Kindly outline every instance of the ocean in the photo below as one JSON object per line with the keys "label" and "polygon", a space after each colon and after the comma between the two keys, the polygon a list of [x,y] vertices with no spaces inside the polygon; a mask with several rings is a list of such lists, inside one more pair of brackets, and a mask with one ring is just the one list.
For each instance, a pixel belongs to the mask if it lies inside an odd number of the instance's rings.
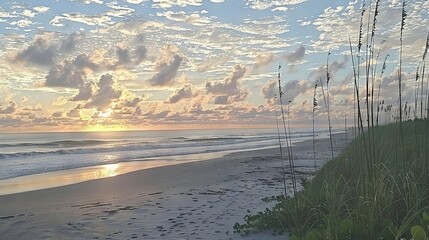
{"label": "ocean", "polygon": [[[227,130],[190,130],[168,131],[133,131],[99,132],[49,133],[32,133],[0,134],[0,181],[20,177],[66,170],[77,169],[94,166],[133,162],[147,162],[165,159],[170,164],[180,163],[184,159],[191,155],[212,153],[211,156],[220,156],[224,153],[274,147],[278,147],[278,135],[275,129],[231,129]],[[312,139],[312,133],[304,131],[296,131],[291,134],[294,143]],[[317,131],[318,138],[328,136],[326,131]]]}

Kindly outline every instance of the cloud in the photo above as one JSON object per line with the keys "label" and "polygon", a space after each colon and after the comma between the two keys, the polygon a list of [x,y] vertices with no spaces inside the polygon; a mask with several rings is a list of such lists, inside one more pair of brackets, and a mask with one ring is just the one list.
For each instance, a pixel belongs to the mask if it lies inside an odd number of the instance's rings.
{"label": "cloud", "polygon": [[221,56],[211,57],[205,60],[200,64],[197,66],[197,70],[201,72],[204,72],[215,69],[221,65],[222,64],[226,62],[230,59],[230,57],[225,55],[223,55]]}
{"label": "cloud", "polygon": [[113,24],[113,22],[110,17],[102,14],[98,15],[90,15],[79,13],[63,13],[65,14],[54,16],[54,17],[49,23],[54,26],[61,27],[66,25],[63,24],[63,20],[65,20],[82,23],[91,26],[104,26]]}
{"label": "cloud", "polygon": [[302,3],[308,0],[278,0],[274,1],[270,0],[247,0],[247,1],[246,5],[253,9],[258,10],[264,10],[272,7],[281,6],[294,5]]}
{"label": "cloud", "polygon": [[116,17],[120,18],[130,14],[131,12],[132,14],[135,10],[131,8],[121,6],[120,7],[116,1],[111,1],[113,2],[106,3],[106,6],[112,9],[106,12],[105,15],[109,16]]}
{"label": "cloud", "polygon": [[135,51],[135,64],[137,65],[141,63],[147,56],[147,51],[146,47],[142,46],[139,46]]}
{"label": "cloud", "polygon": [[301,46],[293,52],[285,55],[284,57],[288,63],[288,68],[289,72],[292,72],[296,70],[296,66],[304,59],[306,49],[302,46]]}
{"label": "cloud", "polygon": [[266,99],[268,100],[274,98],[275,93],[277,95],[278,95],[277,90],[277,85],[278,87],[277,80],[275,79],[271,79],[262,87],[261,92],[262,96]]}
{"label": "cloud", "polygon": [[63,118],[64,116],[64,111],[60,110],[61,111],[57,111],[53,112],[51,116],[53,117],[51,118]]}
{"label": "cloud", "polygon": [[295,99],[298,95],[303,94],[312,87],[307,81],[303,80],[293,80],[286,82],[286,83],[283,89],[282,89],[284,94],[283,97],[286,101],[290,101],[294,102]]}
{"label": "cloud", "polygon": [[136,108],[134,107],[139,107],[139,105],[143,100],[143,98],[138,97],[134,97],[130,99],[126,99],[122,102],[121,106],[125,107]]}
{"label": "cloud", "polygon": [[285,55],[285,57],[289,64],[293,64],[298,62],[299,61],[300,61],[304,58],[305,54],[305,48],[302,46],[301,46],[293,52],[289,54]]}
{"label": "cloud", "polygon": [[80,86],[79,85],[79,89],[78,93],[69,101],[83,101],[88,100],[95,94],[96,88],[95,84],[91,81],[89,82],[87,82]]}
{"label": "cloud", "polygon": [[247,70],[246,68],[239,65],[236,65],[233,70],[231,74],[222,81],[217,81],[213,83],[209,82],[206,83],[206,92],[216,96],[214,98],[214,103],[219,104],[223,104],[235,102],[244,100],[249,94],[248,90],[242,89],[239,81],[242,80]]}
{"label": "cloud", "polygon": [[13,101],[9,101],[6,106],[4,106],[0,105],[0,114],[10,114],[14,113],[17,109],[17,106],[15,102]]}
{"label": "cloud", "polygon": [[56,56],[56,47],[48,44],[45,40],[41,38],[37,38],[32,44],[22,51],[17,54],[14,58],[13,61],[26,63],[35,65],[44,66],[49,66],[53,64]]}
{"label": "cloud", "polygon": [[180,22],[184,22],[195,25],[196,26],[202,26],[207,25],[211,23],[211,18],[204,16],[201,15],[200,12],[187,13],[183,11],[178,12],[166,11],[168,12],[158,13],[157,12],[157,16],[162,16],[170,20]]}
{"label": "cloud", "polygon": [[176,103],[184,99],[189,99],[193,97],[193,93],[192,88],[190,85],[184,85],[182,88],[178,89],[171,95],[169,97],[166,101],[166,103]]}
{"label": "cloud", "polygon": [[142,2],[146,2],[149,0],[126,0],[124,1],[132,4],[141,4]]}
{"label": "cloud", "polygon": [[175,79],[177,75],[178,70],[184,58],[180,56],[177,52],[178,48],[172,45],[168,45],[161,48],[161,53],[158,59],[156,69],[157,73],[149,80],[150,85],[155,86],[163,86],[170,85]]}
{"label": "cloud", "polygon": [[129,49],[122,48],[118,46],[116,52],[118,59],[118,63],[117,61],[116,65],[127,65],[131,63],[131,59],[129,51]]}
{"label": "cloud", "polygon": [[74,118],[79,118],[81,117],[81,113],[79,109],[72,109],[67,113],[67,117]]}
{"label": "cloud", "polygon": [[75,50],[78,42],[81,38],[81,34],[75,33],[71,33],[73,34],[69,34],[66,38],[61,41],[60,50],[64,52],[70,52]]}
{"label": "cloud", "polygon": [[24,28],[30,26],[32,23],[33,22],[26,18],[24,19],[23,19],[16,21],[11,22],[10,25],[15,26],[19,26],[17,27]]}
{"label": "cloud", "polygon": [[37,13],[32,11],[33,10],[28,9],[24,9],[22,13],[23,16],[31,18],[35,17]]}
{"label": "cloud", "polygon": [[98,90],[95,94],[96,95],[92,96],[91,100],[85,104],[85,108],[88,108],[95,107],[100,111],[104,111],[108,109],[113,100],[118,99],[122,94],[122,90],[121,90],[117,87],[112,75],[106,74],[102,76],[97,84]]}
{"label": "cloud", "polygon": [[255,58],[256,64],[255,62],[254,69],[259,69],[263,67],[267,66],[272,63],[276,60],[275,56],[271,53],[259,53]]}
{"label": "cloud", "polygon": [[90,60],[89,56],[85,54],[79,54],[73,61],[68,60],[64,60],[62,64],[51,68],[48,74],[45,78],[45,86],[52,87],[81,88],[84,84],[88,71],[94,71],[98,70],[99,66]]}
{"label": "cloud", "polygon": [[201,6],[202,4],[202,0],[153,0],[153,7],[158,8],[170,8],[174,6],[178,6],[182,7],[189,6]]}
{"label": "cloud", "polygon": [[35,6],[33,9],[39,13],[47,13],[45,12],[49,11],[50,8],[49,7],[40,5],[41,6]]}
{"label": "cloud", "polygon": [[[342,62],[337,60],[329,63],[329,71],[331,80],[335,79],[336,73],[340,70],[345,69],[350,66],[348,64],[349,58],[346,54],[345,56],[344,54]],[[314,81],[319,81],[320,78],[325,84],[326,82],[326,65],[324,64],[311,72],[308,78],[309,80]]]}
{"label": "cloud", "polygon": [[115,69],[123,67],[130,67],[138,65],[146,59],[147,55],[147,49],[145,46],[141,45],[136,47],[136,49],[132,51],[128,48],[117,46],[116,51],[117,58],[117,62],[110,66],[106,67],[110,69]]}
{"label": "cloud", "polygon": [[91,4],[93,3],[97,4],[101,4],[105,3],[101,0],[71,0],[74,1],[81,2],[87,4]]}
{"label": "cloud", "polygon": [[305,55],[305,47],[301,46],[294,51],[290,53],[284,54],[280,56],[276,56],[273,54],[268,52],[262,53],[258,53],[255,58],[255,62],[256,62],[253,67],[256,70],[270,65],[277,61],[279,61],[283,59],[287,61],[288,63],[289,70],[292,70],[296,65],[302,61]]}

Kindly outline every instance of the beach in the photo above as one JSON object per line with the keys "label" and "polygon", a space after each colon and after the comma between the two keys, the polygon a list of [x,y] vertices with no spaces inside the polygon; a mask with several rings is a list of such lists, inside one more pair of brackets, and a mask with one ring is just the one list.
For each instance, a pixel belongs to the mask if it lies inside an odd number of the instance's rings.
{"label": "beach", "polygon": [[[233,232],[234,223],[243,221],[245,214],[253,214],[272,206],[272,203],[264,203],[263,198],[284,193],[281,160],[278,147],[268,149],[233,153],[215,159],[151,168],[65,186],[0,196],[0,239],[7,239],[288,239],[284,236],[274,236],[269,232],[241,236]],[[310,177],[314,169],[312,141],[305,141],[294,144],[293,151],[298,179]],[[317,166],[322,166],[331,156],[329,138],[316,140]],[[334,134],[335,154],[339,154],[346,144],[345,134]],[[291,192],[290,176],[286,173],[287,192]],[[285,157],[286,171],[289,172],[287,159]]]}

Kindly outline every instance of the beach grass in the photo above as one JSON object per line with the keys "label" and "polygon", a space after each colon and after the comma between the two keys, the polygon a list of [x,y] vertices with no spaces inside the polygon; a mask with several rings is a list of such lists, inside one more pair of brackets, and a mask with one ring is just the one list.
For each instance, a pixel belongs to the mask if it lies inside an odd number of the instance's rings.
{"label": "beach grass", "polygon": [[[265,199],[269,201],[278,201],[274,208],[266,210],[255,215],[246,215],[244,224],[237,224],[233,227],[238,233],[245,234],[257,231],[271,230],[277,234],[288,232],[293,239],[412,239],[412,231],[422,234],[421,230],[428,232],[429,215],[429,194],[427,173],[425,168],[427,147],[416,146],[415,138],[424,139],[426,135],[426,128],[427,120],[417,120],[403,122],[403,147],[393,152],[395,138],[399,138],[395,123],[371,129],[377,139],[373,143],[378,150],[374,160],[374,176],[366,175],[365,162],[366,155],[363,149],[363,135],[359,136],[345,149],[341,155],[330,161],[317,172],[312,180],[303,183],[304,189],[297,194],[295,198],[282,196]],[[395,155],[407,156],[399,161]]]}
{"label": "beach grass", "polygon": [[[428,36],[421,63],[416,63],[417,68],[415,81],[414,116],[412,120],[411,106],[407,102],[403,103],[404,80],[402,78],[403,35],[407,19],[407,1],[402,0],[399,36],[398,91],[398,106],[388,105],[384,107],[384,100],[380,100],[381,83],[386,67],[387,53],[380,73],[377,73],[377,65],[380,55],[375,46],[376,25],[380,1],[369,2],[368,8],[363,1],[361,12],[357,49],[353,49],[352,42],[349,37],[350,54],[352,61],[354,93],[354,127],[358,132],[349,146],[336,158],[332,155],[332,159],[316,173],[310,181],[303,179],[303,189],[292,197],[284,195],[276,197],[267,198],[266,201],[278,201],[274,207],[254,215],[246,215],[244,224],[235,223],[234,230],[244,235],[255,231],[271,230],[276,234],[288,232],[291,239],[403,239],[425,240],[429,233],[429,150],[429,110],[429,94],[426,86],[427,101],[423,107],[425,73],[424,69],[429,42]],[[328,113],[329,130],[331,130],[328,84],[330,79],[329,68],[329,51],[326,67],[326,92],[329,100],[326,100],[322,79],[319,79]],[[379,114],[383,107],[386,116],[385,119],[392,117],[395,122],[383,126],[379,126]],[[365,42],[364,38],[364,16],[366,12],[368,17]],[[378,82],[376,110],[374,110],[374,89]],[[420,92],[420,119],[418,113],[418,92]],[[360,86],[360,79],[365,80],[364,88]],[[332,150],[332,137],[330,132]],[[360,70],[364,66],[365,71]]]}

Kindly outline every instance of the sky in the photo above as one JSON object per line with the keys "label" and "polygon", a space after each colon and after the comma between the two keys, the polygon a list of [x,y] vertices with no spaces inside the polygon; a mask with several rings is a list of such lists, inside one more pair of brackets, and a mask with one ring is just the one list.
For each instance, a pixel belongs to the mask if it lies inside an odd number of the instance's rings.
{"label": "sky", "polygon": [[[353,70],[352,59],[357,62],[356,54],[350,57],[349,38],[355,52],[359,41],[359,30],[363,1],[277,0],[52,0],[9,1],[0,2],[0,132],[129,130],[140,129],[172,129],[272,127],[275,123],[275,112],[280,110],[274,98],[277,90],[277,75],[280,69],[283,96],[293,127],[303,128],[310,126],[312,119],[314,84],[321,79],[326,85],[326,64],[328,59],[330,77],[329,88],[331,109],[334,126],[342,126],[345,117],[351,124],[353,120]],[[401,22],[402,2],[398,0],[382,0],[380,4],[374,39],[374,67],[378,68],[373,84],[382,86],[379,99],[392,104],[397,104],[398,88],[399,45]],[[405,9],[407,13],[403,35],[403,56],[404,102],[414,102],[416,68],[421,62],[429,29],[429,1],[407,1]],[[366,1],[364,8],[362,62],[365,58],[367,23],[373,20],[375,2]],[[326,122],[326,110],[323,104],[323,95],[319,85],[316,95],[319,105],[315,113],[316,123],[323,127]],[[388,54],[385,72],[381,74],[381,65]]]}

